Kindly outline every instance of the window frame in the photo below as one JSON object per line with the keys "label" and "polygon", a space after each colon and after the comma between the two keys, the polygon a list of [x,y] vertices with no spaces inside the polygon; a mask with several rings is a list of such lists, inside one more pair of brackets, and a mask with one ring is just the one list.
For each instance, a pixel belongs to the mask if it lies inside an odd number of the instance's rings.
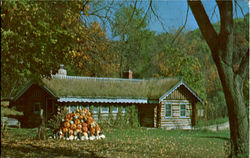
{"label": "window frame", "polygon": [[[35,102],[33,106],[33,109],[32,110],[34,114],[39,114],[41,109],[41,103],[39,102]],[[36,108],[37,106],[35,105],[38,105],[39,109],[37,112]]]}
{"label": "window frame", "polygon": [[122,108],[122,113],[125,114],[126,112],[126,107],[124,106],[122,106],[123,110]]}
{"label": "window frame", "polygon": [[[98,106],[93,106],[93,114],[98,114],[99,110],[100,107]],[[95,108],[97,108],[97,111],[95,111]]]}
{"label": "window frame", "polygon": [[[165,105],[165,118],[172,118],[173,117],[172,108],[172,103],[166,103]],[[168,116],[166,115],[167,113],[167,105],[170,105],[170,116]]]}
{"label": "window frame", "polygon": [[[180,108],[180,118],[186,118],[187,116],[187,104],[185,103],[181,103],[179,104]],[[183,117],[181,114],[182,111],[186,112],[185,113],[185,115]],[[185,109],[182,109],[181,107],[183,104]]]}
{"label": "window frame", "polygon": [[[109,106],[103,106],[102,104],[101,109],[101,113],[109,113]],[[104,111],[103,108],[107,108],[107,111]]]}
{"label": "window frame", "polygon": [[[113,106],[112,111],[112,113],[118,113],[118,106]],[[114,111],[114,109],[115,109],[115,110]]]}

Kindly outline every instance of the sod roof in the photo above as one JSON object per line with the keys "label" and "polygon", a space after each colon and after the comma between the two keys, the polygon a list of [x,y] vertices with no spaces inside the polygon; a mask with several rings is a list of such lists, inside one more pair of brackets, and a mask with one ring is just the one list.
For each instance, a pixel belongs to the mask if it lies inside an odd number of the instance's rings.
{"label": "sod roof", "polygon": [[181,81],[181,79],[176,77],[174,78],[150,79],[145,80],[131,79],[106,78],[86,77],[76,77],[72,76],[60,77],[55,75],[50,79],[42,79],[44,86],[48,88],[52,93],[59,97],[76,97],[83,98],[81,97],[88,98],[86,97],[95,98],[141,98],[154,99],[158,99],[162,96]]}

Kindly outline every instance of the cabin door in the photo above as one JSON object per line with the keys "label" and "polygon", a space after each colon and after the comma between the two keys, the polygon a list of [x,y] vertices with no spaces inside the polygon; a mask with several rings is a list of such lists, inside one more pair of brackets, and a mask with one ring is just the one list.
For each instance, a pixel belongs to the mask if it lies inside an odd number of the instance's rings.
{"label": "cabin door", "polygon": [[153,117],[154,119],[153,115],[154,117],[154,106],[150,105],[142,105],[140,106],[139,107],[139,117],[140,125],[144,127],[154,127],[154,122],[152,121],[154,121]]}

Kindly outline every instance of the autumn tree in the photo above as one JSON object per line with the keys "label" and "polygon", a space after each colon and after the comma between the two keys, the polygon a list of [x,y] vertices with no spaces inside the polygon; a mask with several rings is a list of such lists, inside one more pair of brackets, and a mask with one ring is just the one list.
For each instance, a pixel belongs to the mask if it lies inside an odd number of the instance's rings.
{"label": "autumn tree", "polygon": [[117,42],[117,47],[119,51],[120,57],[120,75],[122,78],[123,71],[130,69],[135,70],[134,73],[137,77],[141,77],[137,72],[139,63],[144,63],[139,61],[143,61],[144,60],[147,54],[146,54],[145,50],[143,53],[143,49],[147,46],[148,37],[150,37],[152,33],[151,32],[147,30],[148,21],[148,17],[144,15],[144,11],[142,7],[136,7],[130,4],[131,5],[125,5],[123,4],[120,9],[118,9],[115,13],[114,22],[111,23],[113,37],[119,38],[119,42]]}
{"label": "autumn tree", "polygon": [[188,4],[190,7],[204,37],[212,53],[212,56],[217,68],[225,96],[226,101],[227,105],[230,124],[230,134],[232,145],[231,156],[246,157],[249,153],[248,143],[249,137],[249,123],[247,109],[246,104],[243,93],[243,88],[247,75],[249,60],[249,50],[240,52],[234,50],[233,46],[234,40],[234,34],[233,5],[233,1],[216,1],[217,5],[219,9],[220,17],[220,29],[219,33],[216,32],[209,19],[201,1],[192,1],[188,0]]}
{"label": "autumn tree", "polygon": [[33,76],[39,77],[44,76],[49,76],[51,71],[55,72],[60,62],[65,64],[70,56],[70,51],[73,50],[77,39],[76,36],[77,32],[81,32],[83,27],[80,19],[82,10],[83,14],[86,10],[85,4],[80,1],[68,2],[70,1],[65,2],[59,1],[55,2],[35,1],[22,1],[3,1],[1,12],[1,57],[1,78],[2,92],[8,96],[9,92],[4,85],[9,85],[9,81],[19,80],[21,78],[29,78]]}

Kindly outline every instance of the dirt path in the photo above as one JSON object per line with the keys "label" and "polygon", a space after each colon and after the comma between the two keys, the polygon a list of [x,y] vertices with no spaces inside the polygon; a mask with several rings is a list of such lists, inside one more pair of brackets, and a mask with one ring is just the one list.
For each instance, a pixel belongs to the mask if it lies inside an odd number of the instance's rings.
{"label": "dirt path", "polygon": [[207,129],[212,131],[216,131],[229,129],[229,122],[226,122],[221,124],[208,126],[200,127],[200,129]]}

